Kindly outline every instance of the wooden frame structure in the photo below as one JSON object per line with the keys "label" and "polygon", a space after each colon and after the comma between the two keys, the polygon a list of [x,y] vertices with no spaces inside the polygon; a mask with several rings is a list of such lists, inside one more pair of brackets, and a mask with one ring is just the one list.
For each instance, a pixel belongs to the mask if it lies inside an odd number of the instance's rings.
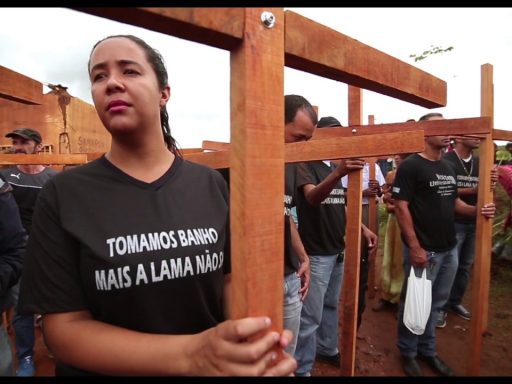
{"label": "wooden frame structure", "polygon": [[[482,138],[478,208],[489,199],[490,187],[486,180],[492,159],[492,98],[482,102],[482,118],[461,119],[361,126],[362,88],[429,108],[445,106],[447,90],[445,82],[395,58],[293,12],[275,8],[75,8],[80,11],[230,51],[231,75],[231,143],[228,150],[184,153],[187,159],[207,164],[215,168],[230,167],[231,238],[233,282],[232,315],[236,317],[266,314],[273,319],[273,329],[280,330],[282,326],[283,230],[284,163],[333,158],[370,157],[423,150],[423,135],[456,134],[473,134]],[[284,114],[284,66],[290,67],[349,84],[349,129],[325,128],[316,132],[311,142],[284,144],[283,118]],[[358,278],[361,210],[361,171],[349,176],[348,200],[355,203],[349,206],[347,224],[347,244],[342,304],[343,318],[341,375],[354,375]],[[473,308],[480,308],[488,291],[488,259],[478,256],[475,265]],[[470,357],[468,374],[479,373],[482,329],[486,327],[485,311],[481,311],[472,323],[473,353]],[[478,218],[477,255],[489,250],[491,224]],[[23,155],[0,155],[0,164],[30,163],[34,160]],[[51,157],[44,162],[81,163],[84,159]],[[485,95],[490,90],[486,84]]]}

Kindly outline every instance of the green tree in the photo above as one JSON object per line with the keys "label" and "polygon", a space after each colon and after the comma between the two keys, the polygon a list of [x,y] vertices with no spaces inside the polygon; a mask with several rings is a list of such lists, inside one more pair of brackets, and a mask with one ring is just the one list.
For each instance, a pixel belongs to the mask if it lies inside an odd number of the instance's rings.
{"label": "green tree", "polygon": [[447,48],[443,48],[439,46],[435,46],[435,48],[432,44],[429,49],[418,55],[416,54],[410,54],[409,57],[414,58],[414,61],[417,62],[425,59],[430,56],[435,54],[439,54],[451,51],[455,48],[451,46]]}

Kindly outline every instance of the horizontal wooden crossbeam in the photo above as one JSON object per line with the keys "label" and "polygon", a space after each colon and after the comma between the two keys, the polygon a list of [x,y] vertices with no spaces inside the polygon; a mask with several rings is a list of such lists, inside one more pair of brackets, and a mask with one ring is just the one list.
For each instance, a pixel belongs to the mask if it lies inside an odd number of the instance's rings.
{"label": "horizontal wooden crossbeam", "polygon": [[[423,131],[419,130],[407,131],[384,133],[380,135],[355,137],[334,137],[329,139],[292,143],[285,143],[285,162],[290,163],[317,160],[362,157],[374,157],[392,154],[419,152],[424,149],[424,138]],[[229,168],[229,143],[214,142],[210,141],[205,145],[210,148],[218,148],[218,151],[210,152],[184,154],[184,157],[188,160],[207,165],[213,168]]]}
{"label": "horizontal wooden crossbeam", "polygon": [[493,140],[512,141],[512,131],[499,129],[494,129],[492,133],[492,136]]}
{"label": "horizontal wooden crossbeam", "polygon": [[479,117],[475,118],[450,119],[436,120],[432,120],[417,122],[411,122],[356,126],[328,128],[324,128],[316,129],[312,139],[325,139],[342,136],[347,137],[371,135],[388,132],[400,132],[418,129],[423,130],[425,136],[452,135],[464,135],[489,134],[492,130],[492,119],[489,117]]}
{"label": "horizontal wooden crossbeam", "polygon": [[229,151],[215,151],[213,152],[201,152],[184,154],[185,159],[193,162],[209,166],[209,167],[217,169],[226,168],[230,167]]}
{"label": "horizontal wooden crossbeam", "polygon": [[[413,66],[292,11],[285,11],[285,65],[289,67],[365,89],[429,108],[446,106],[447,96],[446,82]],[[241,8],[101,8],[74,8],[83,12],[134,25],[222,49],[233,50],[239,45],[243,36],[245,10]],[[262,13],[266,8],[261,8]]]}
{"label": "horizontal wooden crossbeam", "polygon": [[180,38],[223,49],[230,50],[240,43],[243,37],[244,23],[243,18],[246,11],[242,8],[219,8],[215,7],[209,8],[154,8],[116,7],[112,8],[106,7],[77,7],[76,10],[120,22],[134,25]]}
{"label": "horizontal wooden crossbeam", "polygon": [[34,105],[42,104],[43,88],[42,83],[9,69],[0,65],[0,98],[4,98],[13,101],[25,104]]}
{"label": "horizontal wooden crossbeam", "polygon": [[285,62],[286,66],[361,88],[370,90],[385,95],[428,108],[445,106],[447,101],[447,87],[446,82],[415,67],[321,24],[300,15],[291,11],[285,11],[285,18],[286,31],[285,36]]}
{"label": "horizontal wooden crossbeam", "polygon": [[0,165],[34,165],[41,164],[50,165],[83,164],[87,162],[88,158],[87,154],[52,154],[42,153],[40,154],[0,154]]}
{"label": "horizontal wooden crossbeam", "polygon": [[215,141],[211,141],[205,140],[202,143],[202,149],[205,150],[212,150],[217,151],[224,150],[228,150],[230,145],[229,143]]}
{"label": "horizontal wooden crossbeam", "polygon": [[424,150],[424,135],[422,130],[414,130],[408,131],[385,133],[380,135],[351,137],[335,137],[323,140],[322,139],[305,142],[292,143],[286,144],[285,151],[285,161],[288,163],[317,160],[345,158],[373,157],[391,154],[418,152]]}

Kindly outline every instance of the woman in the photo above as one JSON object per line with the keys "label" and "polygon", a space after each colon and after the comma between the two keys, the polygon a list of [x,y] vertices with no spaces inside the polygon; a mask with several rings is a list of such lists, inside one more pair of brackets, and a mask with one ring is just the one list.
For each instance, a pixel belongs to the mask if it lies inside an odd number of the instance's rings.
{"label": "woman", "polygon": [[379,311],[388,307],[396,309],[399,302],[400,295],[404,278],[403,265],[403,246],[400,233],[400,228],[396,219],[394,208],[394,201],[391,196],[392,188],[397,169],[401,162],[410,154],[399,154],[394,156],[395,165],[395,169],[388,172],[385,178],[386,183],[383,189],[383,200],[386,205],[386,209],[388,214],[387,218],[385,238],[381,272],[381,297],[378,303],[372,310]]}
{"label": "woman", "polygon": [[100,159],[57,175],[42,191],[37,205],[25,263],[22,290],[22,309],[42,314],[45,340],[57,360],[56,374],[91,373],[113,375],[287,375],[294,372],[296,361],[287,354],[277,362],[276,349],[284,349],[291,338],[289,332],[268,332],[261,338],[253,339],[271,326],[267,316],[224,321],[229,311],[225,304],[230,282],[228,199],[226,184],[218,172],[182,159],[170,134],[166,106],[170,96],[166,70],[161,55],[137,37],[124,35],[107,37],[93,47],[88,65],[93,100],[100,119],[113,138],[110,150]]}

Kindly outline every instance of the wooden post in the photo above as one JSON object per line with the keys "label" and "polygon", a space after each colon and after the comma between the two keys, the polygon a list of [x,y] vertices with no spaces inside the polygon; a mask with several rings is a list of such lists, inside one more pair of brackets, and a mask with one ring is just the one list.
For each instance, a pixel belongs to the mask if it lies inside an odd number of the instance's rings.
{"label": "wooden post", "polygon": [[[491,253],[492,245],[492,220],[485,219],[479,213],[483,205],[493,201],[493,194],[490,183],[490,173],[493,166],[494,148],[491,134],[486,134],[485,138],[481,140],[479,152],[480,163],[479,174],[476,230],[475,257],[473,269],[472,292],[472,317],[470,323],[471,346],[468,348],[469,356],[467,370],[468,375],[475,376],[480,374],[483,339],[483,335],[487,328],[488,314],[488,300],[490,285]],[[493,84],[493,66],[485,63],[481,68],[481,115],[493,119],[494,115]]]}
{"label": "wooden post", "polygon": [[233,284],[231,309],[233,318],[249,316],[268,315],[272,318],[272,330],[281,331],[283,315],[284,243],[283,199],[284,193],[284,129],[283,124],[284,108],[284,14],[281,8],[264,9],[275,16],[274,28],[266,28],[261,21],[262,9],[246,7],[244,17],[244,33],[242,41],[231,53],[231,122],[230,181],[231,259]]}
{"label": "wooden post", "polygon": [[[340,308],[341,312],[342,325],[341,340],[341,375],[354,376],[355,370],[355,361],[357,326],[357,318],[360,266],[361,227],[362,209],[362,171],[356,172],[355,171],[348,174],[347,196],[347,217],[345,243],[345,250],[344,269]],[[362,120],[361,117],[361,111],[362,93],[360,88],[348,86],[348,117],[349,125],[360,125]]]}

